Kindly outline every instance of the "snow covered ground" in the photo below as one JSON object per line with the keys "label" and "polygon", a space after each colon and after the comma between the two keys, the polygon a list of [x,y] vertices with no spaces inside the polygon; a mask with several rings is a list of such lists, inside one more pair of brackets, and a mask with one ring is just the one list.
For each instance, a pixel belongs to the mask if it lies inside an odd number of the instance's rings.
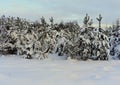
{"label": "snow covered ground", "polygon": [[80,62],[73,60],[65,60],[55,59],[37,60],[30,60],[24,59],[20,57],[14,56],[5,56],[7,57],[2,56],[1,58],[0,56],[0,85],[118,85],[120,80],[120,61],[84,61],[86,62],[80,61]]}

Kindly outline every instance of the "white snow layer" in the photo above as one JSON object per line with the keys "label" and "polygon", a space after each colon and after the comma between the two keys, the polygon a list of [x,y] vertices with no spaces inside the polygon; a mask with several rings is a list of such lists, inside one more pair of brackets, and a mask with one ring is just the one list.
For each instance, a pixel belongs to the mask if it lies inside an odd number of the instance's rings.
{"label": "white snow layer", "polygon": [[62,60],[53,58],[53,57],[48,59],[42,60],[30,60],[24,59],[19,56],[1,56],[0,59],[0,85],[118,85],[120,80],[120,61],[88,61],[82,62],[84,61],[66,60]]}

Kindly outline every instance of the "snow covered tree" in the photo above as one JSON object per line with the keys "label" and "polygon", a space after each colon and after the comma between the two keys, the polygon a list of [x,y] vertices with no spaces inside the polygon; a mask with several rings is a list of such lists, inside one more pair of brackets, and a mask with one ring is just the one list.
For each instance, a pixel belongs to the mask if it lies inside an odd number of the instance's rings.
{"label": "snow covered tree", "polygon": [[116,25],[114,25],[114,28],[113,26],[112,31],[109,38],[110,46],[110,51],[111,59],[113,59],[117,60],[118,59],[119,61],[120,57],[120,52],[119,48],[120,44],[120,31],[119,20],[116,21]]}
{"label": "snow covered tree", "polygon": [[105,34],[100,31],[98,30],[100,29],[95,29],[98,31],[94,31],[94,36],[95,36],[93,41],[92,42],[92,46],[93,50],[92,51],[92,55],[94,58],[95,59],[99,60],[97,59],[102,60],[108,60],[109,56],[109,42],[108,38]]}

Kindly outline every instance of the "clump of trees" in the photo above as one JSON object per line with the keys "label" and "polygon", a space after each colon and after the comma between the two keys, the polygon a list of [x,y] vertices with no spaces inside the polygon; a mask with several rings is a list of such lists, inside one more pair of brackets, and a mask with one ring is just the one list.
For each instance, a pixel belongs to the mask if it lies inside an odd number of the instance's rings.
{"label": "clump of trees", "polygon": [[108,32],[103,29],[102,30],[101,23],[102,17],[100,14],[99,17],[95,19],[97,19],[99,23],[99,27],[97,28],[92,26],[93,22],[93,21],[87,13],[83,21],[84,26],[82,27],[76,22],[68,22],[64,23],[64,22],[59,23],[55,23],[54,20],[54,18],[52,16],[49,20],[50,22],[48,23],[43,16],[39,21],[32,22],[18,17],[17,18],[13,17],[9,17],[1,16],[0,19],[0,52],[3,54],[8,54],[25,55],[25,58],[30,59],[34,58],[41,59],[47,58],[49,54],[58,54],[58,56],[66,56],[66,60],[69,56],[69,58],[80,60],[86,60],[90,59],[95,60],[108,60],[109,56],[109,45]]}

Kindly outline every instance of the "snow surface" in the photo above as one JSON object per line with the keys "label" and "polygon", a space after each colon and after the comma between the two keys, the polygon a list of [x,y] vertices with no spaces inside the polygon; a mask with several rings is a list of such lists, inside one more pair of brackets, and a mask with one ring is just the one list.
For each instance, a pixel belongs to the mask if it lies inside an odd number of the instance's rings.
{"label": "snow surface", "polygon": [[0,59],[0,85],[118,85],[120,80],[120,61],[88,61],[82,62],[84,61],[67,60],[63,60],[59,58],[54,58],[55,56],[48,59],[42,60],[34,60],[36,59],[30,60],[24,59],[20,56],[1,56]]}

